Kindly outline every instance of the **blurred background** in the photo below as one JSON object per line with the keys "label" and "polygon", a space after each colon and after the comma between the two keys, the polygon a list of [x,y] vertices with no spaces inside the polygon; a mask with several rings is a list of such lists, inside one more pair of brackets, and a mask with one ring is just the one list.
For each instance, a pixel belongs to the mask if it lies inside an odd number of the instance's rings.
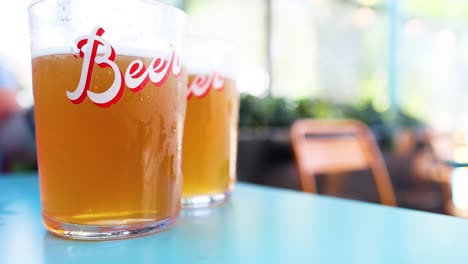
{"label": "blurred background", "polygon": [[[291,146],[290,129],[295,121],[302,118],[325,119],[350,119],[362,121],[374,135],[392,185],[388,189],[395,194],[397,206],[460,216],[465,216],[468,209],[468,144],[468,104],[467,73],[468,67],[468,2],[460,0],[195,0],[163,1],[184,9],[189,15],[192,30],[211,34],[234,42],[240,48],[238,86],[241,93],[238,178],[242,181],[297,190],[304,189],[298,169],[299,164]],[[30,129],[32,116],[27,110],[33,105],[27,13],[28,0],[0,0],[0,163],[0,170],[7,172],[27,171],[36,169],[34,153],[34,132]],[[372,171],[365,168],[348,172],[314,174],[318,193],[373,202],[380,202]],[[6,98],[14,94],[16,104],[7,108]],[[4,136],[10,131],[15,131],[16,141]]]}

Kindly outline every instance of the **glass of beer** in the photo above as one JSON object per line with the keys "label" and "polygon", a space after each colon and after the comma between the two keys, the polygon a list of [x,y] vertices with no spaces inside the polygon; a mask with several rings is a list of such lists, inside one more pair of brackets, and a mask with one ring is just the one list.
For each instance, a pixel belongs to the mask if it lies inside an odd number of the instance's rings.
{"label": "glass of beer", "polygon": [[187,70],[189,78],[187,100],[187,111],[183,142],[183,155],[182,168],[184,176],[182,205],[186,208],[196,208],[214,206],[225,202],[233,189],[236,177],[236,167],[239,97],[236,87],[236,56],[234,47],[228,43],[222,41],[200,37],[193,37],[188,40]]}
{"label": "glass of beer", "polygon": [[153,233],[164,229],[174,223],[179,213],[182,193],[181,149],[186,106],[187,76],[179,58],[185,33],[186,21],[185,13],[175,8],[155,1],[139,0],[43,0],[32,3],[29,8],[30,31],[38,158],[43,222],[51,233],[66,238],[88,240],[122,239]]}

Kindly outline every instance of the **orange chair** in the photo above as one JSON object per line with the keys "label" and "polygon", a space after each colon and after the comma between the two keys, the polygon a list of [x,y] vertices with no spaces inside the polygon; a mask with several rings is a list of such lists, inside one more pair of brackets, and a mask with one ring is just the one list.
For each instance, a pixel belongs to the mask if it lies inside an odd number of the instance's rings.
{"label": "orange chair", "polygon": [[291,130],[291,141],[303,191],[316,194],[317,190],[315,179],[315,175],[320,173],[334,175],[357,170],[368,169],[372,172],[380,199],[382,204],[396,206],[396,201],[391,182],[383,159],[380,151],[371,132],[366,125],[358,121],[350,120],[335,121],[329,120],[299,120],[294,123]]}

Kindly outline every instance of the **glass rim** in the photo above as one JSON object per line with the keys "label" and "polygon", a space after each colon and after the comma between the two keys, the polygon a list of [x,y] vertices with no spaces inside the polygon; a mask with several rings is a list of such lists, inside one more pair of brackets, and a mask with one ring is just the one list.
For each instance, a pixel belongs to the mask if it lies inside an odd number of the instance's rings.
{"label": "glass rim", "polygon": [[[183,10],[179,8],[162,2],[155,0],[136,0],[142,2],[146,2],[150,4],[153,4],[172,11],[181,15],[185,18],[189,17],[188,16],[187,13]],[[51,1],[49,0],[33,0],[28,6],[27,10],[29,12],[31,8],[43,2]]]}

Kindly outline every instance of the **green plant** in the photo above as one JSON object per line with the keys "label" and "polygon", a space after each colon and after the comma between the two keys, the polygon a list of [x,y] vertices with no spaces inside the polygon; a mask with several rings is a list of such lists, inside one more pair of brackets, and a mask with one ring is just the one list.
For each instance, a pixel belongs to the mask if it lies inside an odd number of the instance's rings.
{"label": "green plant", "polygon": [[373,131],[379,143],[383,147],[388,148],[392,146],[394,132],[396,128],[415,128],[423,126],[423,122],[401,110],[394,112],[389,111],[381,112],[377,111],[370,101],[361,102],[357,104],[340,104],[328,101],[317,99],[304,98],[296,100],[291,100],[280,97],[269,97],[261,98],[243,94],[241,97],[240,112],[240,126],[253,128],[270,127],[280,127],[289,128],[296,119],[305,118],[336,119],[354,119],[359,120],[369,126]]}
{"label": "green plant", "polygon": [[240,104],[239,122],[241,127],[250,127],[254,128],[267,126],[268,122],[267,121],[268,115],[264,105],[262,99],[248,94],[241,95]]}

